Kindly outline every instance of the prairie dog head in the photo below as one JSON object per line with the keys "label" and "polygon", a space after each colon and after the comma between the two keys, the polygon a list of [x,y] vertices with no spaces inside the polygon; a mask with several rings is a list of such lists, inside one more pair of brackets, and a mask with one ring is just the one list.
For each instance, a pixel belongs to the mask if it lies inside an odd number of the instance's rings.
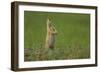
{"label": "prairie dog head", "polygon": [[56,30],[54,25],[50,19],[48,17],[47,22],[47,28],[51,34],[55,35],[56,33],[57,35],[57,30]]}

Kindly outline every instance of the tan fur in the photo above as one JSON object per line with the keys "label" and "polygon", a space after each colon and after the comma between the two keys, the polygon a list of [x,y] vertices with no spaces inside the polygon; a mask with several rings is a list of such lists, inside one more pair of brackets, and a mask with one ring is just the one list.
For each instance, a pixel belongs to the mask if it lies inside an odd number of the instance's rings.
{"label": "tan fur", "polygon": [[47,32],[46,37],[45,48],[54,48],[55,46],[54,42],[55,44],[55,37],[57,33],[57,31],[54,26],[50,20],[51,19],[47,19]]}

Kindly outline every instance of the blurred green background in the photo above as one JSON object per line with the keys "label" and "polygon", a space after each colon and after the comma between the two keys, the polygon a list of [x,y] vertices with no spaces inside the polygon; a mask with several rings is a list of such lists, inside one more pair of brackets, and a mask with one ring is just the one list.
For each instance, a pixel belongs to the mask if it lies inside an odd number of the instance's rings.
{"label": "blurred green background", "polygon": [[[90,58],[90,15],[88,14],[71,13],[65,13],[49,12],[42,12],[28,11],[24,11],[24,45],[25,51],[24,55],[25,57],[25,61],[31,61],[36,60],[36,59],[34,56],[37,56],[34,53],[36,49],[41,48],[39,47],[44,46],[45,42],[46,34],[46,26],[47,18],[50,18],[51,20],[55,25],[55,27],[58,32],[57,36],[56,37],[56,41],[55,45],[56,47],[54,51],[49,50],[47,50],[51,52],[47,52],[52,54],[48,55],[52,58],[46,59],[48,58],[44,58],[43,60],[49,60],[53,59],[51,60],[61,59],[71,59],[75,58],[76,60],[76,58],[80,59],[85,58]],[[57,52],[60,53],[56,55],[58,55],[59,58],[53,58],[51,56],[55,55],[55,51],[57,53]],[[76,56],[77,53],[80,57],[74,57],[72,56]],[[65,56],[66,53],[68,55],[64,58],[62,57]],[[65,54],[64,55],[60,57],[61,54]],[[63,50],[63,53],[59,52]],[[78,53],[78,52],[79,50],[80,52],[79,55]],[[41,59],[37,59],[38,60],[42,60]],[[74,52],[75,54],[73,54]],[[72,57],[69,57],[70,56]]]}

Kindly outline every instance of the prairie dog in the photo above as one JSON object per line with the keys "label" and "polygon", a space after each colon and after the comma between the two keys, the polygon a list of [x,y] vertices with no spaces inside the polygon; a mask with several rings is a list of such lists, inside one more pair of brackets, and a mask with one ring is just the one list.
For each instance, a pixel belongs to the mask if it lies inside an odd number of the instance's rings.
{"label": "prairie dog", "polygon": [[46,37],[45,48],[49,48],[53,49],[55,46],[55,40],[57,32],[57,31],[52,23],[50,19],[47,19],[47,32]]}

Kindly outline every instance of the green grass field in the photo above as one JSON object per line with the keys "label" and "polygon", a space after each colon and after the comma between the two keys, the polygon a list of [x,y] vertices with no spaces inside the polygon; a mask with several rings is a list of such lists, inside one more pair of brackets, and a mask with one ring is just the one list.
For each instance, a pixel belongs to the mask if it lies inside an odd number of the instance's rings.
{"label": "green grass field", "polygon": [[[24,59],[25,61],[29,61],[46,60],[54,60],[71,59],[83,59],[90,58],[90,16],[89,14],[85,14],[69,13],[63,13],[47,12],[39,12],[29,11],[25,11],[24,14],[24,49],[25,47],[24,54]],[[56,42],[55,44],[56,48],[52,50],[50,49],[45,49],[40,47],[43,46],[44,46],[45,42],[46,34],[46,24],[47,18],[51,18],[52,22],[54,23],[56,28],[58,32],[57,36],[56,37]]]}

